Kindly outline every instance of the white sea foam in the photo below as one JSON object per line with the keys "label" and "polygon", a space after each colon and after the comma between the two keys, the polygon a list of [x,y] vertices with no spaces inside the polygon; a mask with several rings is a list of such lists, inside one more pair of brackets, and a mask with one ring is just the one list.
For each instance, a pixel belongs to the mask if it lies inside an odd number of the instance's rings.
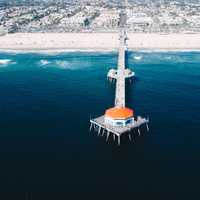
{"label": "white sea foam", "polygon": [[61,60],[57,60],[54,62],[51,63],[55,65],[52,66],[51,64],[51,67],[55,67],[59,69],[72,70],[77,70],[89,68],[91,67],[91,62],[86,62],[88,61],[83,62],[77,61],[71,61]]}
{"label": "white sea foam", "polygon": [[200,52],[200,49],[175,49],[177,48],[171,49],[166,49],[168,48],[164,49],[162,48],[158,49],[160,48],[155,49],[157,48],[151,49],[152,48],[146,49],[137,49],[131,48],[128,50],[132,51],[136,52],[135,51],[143,53],[166,53],[170,52],[168,53],[174,52],[172,53],[176,52],[174,53],[183,52]]}
{"label": "white sea foam", "polygon": [[137,60],[141,60],[142,58],[142,56],[134,56],[134,59]]}
{"label": "white sea foam", "polygon": [[0,65],[6,65],[11,63],[12,61],[9,59],[0,59]]}
{"label": "white sea foam", "polygon": [[0,59],[0,67],[6,67],[7,65],[16,64],[16,62],[11,61],[13,60],[7,59]]}
{"label": "white sea foam", "polygon": [[21,50],[23,49],[17,50],[8,50],[0,49],[0,52],[6,53],[21,54],[19,53],[24,54],[28,53],[26,54],[32,53],[36,54],[49,55],[53,55],[51,56],[57,55],[61,53],[76,52],[93,52],[102,53],[113,52],[117,52],[117,49],[111,48],[100,49],[96,48],[86,49],[88,48],[83,49],[85,48],[80,49],[77,48],[73,49],[51,49],[47,50],[43,49],[33,50],[29,49]]}
{"label": "white sea foam", "polygon": [[167,60],[171,60],[175,57],[171,56],[166,56],[165,59]]}
{"label": "white sea foam", "polygon": [[50,62],[47,60],[40,60],[40,65],[44,66],[49,64]]}
{"label": "white sea foam", "polygon": [[44,59],[39,61],[40,67],[47,68],[53,68],[64,69],[71,70],[75,70],[79,68],[79,65],[75,64],[75,63],[64,60],[59,60],[49,61]]}
{"label": "white sea foam", "polygon": [[56,60],[55,64],[57,65],[55,66],[61,69],[72,69],[72,67],[71,67],[69,62],[68,61]]}

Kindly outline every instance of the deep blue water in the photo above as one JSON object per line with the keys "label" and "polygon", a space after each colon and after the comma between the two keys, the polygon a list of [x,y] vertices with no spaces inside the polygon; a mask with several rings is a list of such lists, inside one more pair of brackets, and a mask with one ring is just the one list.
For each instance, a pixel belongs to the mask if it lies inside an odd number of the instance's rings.
{"label": "deep blue water", "polygon": [[122,199],[140,197],[150,198],[161,194],[163,199],[167,197],[184,197],[191,194],[198,193],[200,176],[200,126],[199,122],[200,106],[200,52],[162,52],[158,53],[148,52],[128,52],[128,66],[136,72],[135,84],[126,87],[127,99],[127,105],[135,110],[136,114],[151,117],[150,132],[143,131],[143,135],[135,138],[135,144],[126,141],[118,148],[111,140],[106,144],[105,139],[89,132],[89,122],[90,116],[98,116],[104,113],[105,109],[113,106],[114,100],[115,86],[106,81],[106,75],[108,70],[117,64],[117,53],[113,52],[98,53],[94,52],[69,52],[60,54],[0,53],[0,193],[8,197],[14,195],[12,199],[16,199],[16,195],[22,199],[59,199],[71,195],[80,199],[84,195],[94,195],[94,200],[98,197],[122,197]]}

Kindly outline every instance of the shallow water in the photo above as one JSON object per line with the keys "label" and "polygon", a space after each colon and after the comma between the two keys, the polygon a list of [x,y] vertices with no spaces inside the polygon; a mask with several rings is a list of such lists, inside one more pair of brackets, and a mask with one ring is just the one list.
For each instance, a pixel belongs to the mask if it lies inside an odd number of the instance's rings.
{"label": "shallow water", "polygon": [[149,134],[143,130],[143,136],[135,138],[135,144],[124,141],[120,148],[115,145],[111,139],[107,145],[105,139],[89,132],[89,121],[90,117],[98,116],[104,113],[105,109],[113,106],[115,86],[106,81],[106,74],[111,67],[115,67],[117,60],[117,53],[83,52],[68,52],[54,55],[30,53],[0,53],[0,60],[9,60],[9,62],[0,62],[0,161],[1,168],[0,173],[1,191],[11,193],[21,193],[23,197],[25,191],[27,196],[33,195],[31,199],[37,199],[41,196],[40,192],[45,193],[49,199],[48,193],[64,194],[63,193],[78,195],[98,193],[103,198],[105,194],[112,197],[125,197],[129,195],[149,198],[155,194],[163,193],[177,195],[192,192],[198,192],[200,173],[200,134],[199,118],[200,104],[200,52],[128,52],[128,66],[136,72],[135,84],[126,86],[127,106],[134,108],[137,115],[149,116],[151,121]]}

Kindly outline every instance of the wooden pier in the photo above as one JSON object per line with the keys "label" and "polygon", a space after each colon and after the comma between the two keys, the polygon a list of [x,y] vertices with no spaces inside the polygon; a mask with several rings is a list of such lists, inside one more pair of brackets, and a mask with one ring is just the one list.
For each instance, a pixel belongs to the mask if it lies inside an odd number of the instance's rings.
{"label": "wooden pier", "polygon": [[[113,69],[109,70],[109,71],[107,75],[108,80],[112,81],[110,82],[115,82],[117,79],[118,74],[118,70],[116,69]],[[125,79],[130,81],[131,83],[131,81],[134,77],[135,76],[135,72],[134,72],[129,69],[125,69],[124,73]]]}
{"label": "wooden pier", "polygon": [[140,127],[145,124],[148,132],[149,130],[148,124],[150,119],[143,118],[139,116],[136,118],[132,109],[127,109],[125,103],[125,82],[127,78],[134,78],[135,73],[130,70],[126,68],[125,63],[127,46],[126,44],[127,38],[126,27],[127,15],[126,10],[127,4],[127,0],[124,0],[124,6],[120,13],[120,34],[119,41],[120,39],[119,45],[118,66],[116,70],[112,68],[108,73],[107,77],[112,80],[116,80],[115,103],[115,107],[113,108],[106,114],[94,119],[90,119],[90,130],[95,129],[98,133],[98,135],[106,134],[106,140],[108,141],[110,135],[112,134],[114,140],[117,136],[118,144],[119,146],[122,134],[127,134],[131,141],[131,134],[134,129],[137,129],[138,134],[140,135]]}
{"label": "wooden pier", "polygon": [[116,136],[117,137],[118,145],[120,145],[121,137],[124,134],[128,134],[129,139],[131,142],[132,138],[132,133],[134,129],[138,129],[137,130],[139,137],[141,134],[140,129],[143,125],[147,125],[146,126],[147,131],[149,131],[149,125],[148,127],[149,119],[143,118],[139,116],[138,117],[133,123],[128,125],[124,127],[123,126],[119,127],[111,126],[105,123],[105,117],[104,115],[97,118],[93,119],[90,120],[91,125],[90,126],[90,131],[95,130],[98,134],[99,135],[97,136],[106,134],[106,142],[112,134],[113,136],[114,141]]}

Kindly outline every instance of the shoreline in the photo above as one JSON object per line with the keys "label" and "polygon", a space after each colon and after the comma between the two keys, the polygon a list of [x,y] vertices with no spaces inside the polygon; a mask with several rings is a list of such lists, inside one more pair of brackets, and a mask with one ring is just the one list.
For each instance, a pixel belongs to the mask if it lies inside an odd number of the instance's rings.
{"label": "shoreline", "polygon": [[[0,37],[0,52],[32,52],[36,53],[45,52],[71,52],[75,51],[86,52],[109,52],[118,50],[119,42],[119,33],[17,33],[15,34],[10,34]],[[175,51],[200,51],[200,34],[144,34],[128,33],[128,40],[127,42],[129,51],[154,52]]]}
{"label": "shoreline", "polygon": [[[97,52],[101,53],[112,52],[118,53],[118,49],[58,49],[54,48],[56,49],[0,49],[0,53],[23,53],[21,54],[29,53],[42,54],[46,54],[67,53],[80,52],[93,53]],[[200,52],[200,48],[194,49],[189,49],[191,48],[185,49],[181,49],[183,48],[177,49],[171,49],[173,48],[168,49],[164,48],[156,49],[157,48],[151,49],[138,49],[128,48],[128,52],[132,52],[151,53],[156,52],[154,53],[159,52],[163,53],[168,52]]]}

